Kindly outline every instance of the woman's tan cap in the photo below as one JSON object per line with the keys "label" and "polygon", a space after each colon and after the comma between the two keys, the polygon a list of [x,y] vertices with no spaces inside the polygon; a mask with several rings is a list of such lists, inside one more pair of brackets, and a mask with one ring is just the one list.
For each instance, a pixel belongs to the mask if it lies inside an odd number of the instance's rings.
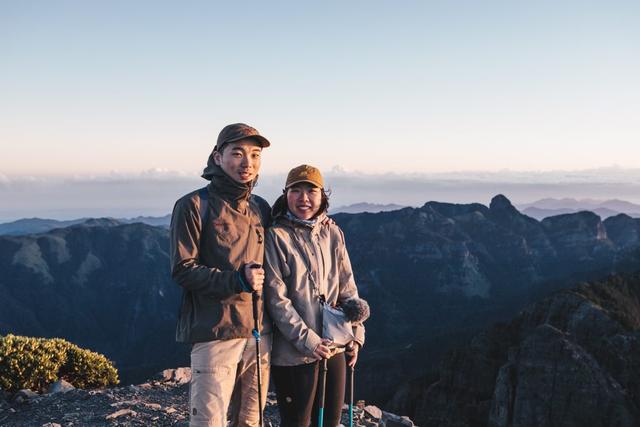
{"label": "woman's tan cap", "polygon": [[288,174],[285,187],[287,189],[296,184],[305,182],[313,185],[320,188],[324,188],[324,181],[319,169],[309,165],[301,165],[292,169]]}

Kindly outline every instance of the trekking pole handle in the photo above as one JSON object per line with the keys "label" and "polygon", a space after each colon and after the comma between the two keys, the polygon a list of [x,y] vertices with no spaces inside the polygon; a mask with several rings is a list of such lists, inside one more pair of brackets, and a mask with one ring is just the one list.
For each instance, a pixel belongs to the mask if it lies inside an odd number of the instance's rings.
{"label": "trekking pole handle", "polygon": [[[258,312],[258,306],[260,295],[256,290],[252,291],[253,312],[254,322],[254,326],[255,330],[258,330],[258,319],[259,321]],[[262,268],[262,264],[255,263],[251,265],[248,267],[252,269]]]}

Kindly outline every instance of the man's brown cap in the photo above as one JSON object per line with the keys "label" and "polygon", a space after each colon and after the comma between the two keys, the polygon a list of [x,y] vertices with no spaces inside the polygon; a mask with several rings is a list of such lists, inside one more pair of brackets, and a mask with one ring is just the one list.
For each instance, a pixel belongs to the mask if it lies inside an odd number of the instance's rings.
{"label": "man's brown cap", "polygon": [[265,137],[261,136],[255,128],[243,123],[236,123],[225,126],[221,131],[218,137],[215,150],[219,151],[225,144],[239,141],[245,139],[252,139],[257,141],[261,147],[270,147],[270,142]]}
{"label": "man's brown cap", "polygon": [[309,165],[301,165],[294,168],[288,174],[286,182],[285,189],[287,189],[296,184],[305,182],[313,185],[320,188],[324,188],[324,181],[319,169]]}

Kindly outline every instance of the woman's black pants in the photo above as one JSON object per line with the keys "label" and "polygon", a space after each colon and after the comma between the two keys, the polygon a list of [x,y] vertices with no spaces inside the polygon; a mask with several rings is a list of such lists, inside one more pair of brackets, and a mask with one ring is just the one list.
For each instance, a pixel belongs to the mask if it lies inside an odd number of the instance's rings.
{"label": "woman's black pants", "polygon": [[[318,397],[322,360],[315,363],[292,366],[271,366],[271,376],[275,386],[282,427],[306,427],[311,426],[316,427],[318,423]],[[346,370],[345,353],[338,353],[328,360],[328,367],[325,392],[324,421],[324,427],[337,427],[340,423],[340,418],[345,396]]]}

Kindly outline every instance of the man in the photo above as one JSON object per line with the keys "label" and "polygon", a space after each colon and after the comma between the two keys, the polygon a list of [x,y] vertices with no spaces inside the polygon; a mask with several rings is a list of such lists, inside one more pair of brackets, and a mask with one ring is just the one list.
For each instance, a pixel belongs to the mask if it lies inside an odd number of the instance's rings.
{"label": "man", "polygon": [[206,188],[189,193],[175,203],[170,229],[172,277],[184,289],[176,334],[176,341],[192,343],[191,356],[192,380],[190,390],[190,426],[226,427],[227,410],[231,407],[231,426],[259,426],[259,412],[264,408],[268,383],[269,357],[271,344],[270,323],[262,316],[262,302],[259,308],[259,317],[262,323],[261,354],[262,402],[258,403],[256,351],[256,340],[252,335],[254,324],[252,305],[252,292],[261,292],[263,284],[264,227],[270,222],[270,208],[267,202],[251,193],[258,177],[262,149],[271,145],[257,130],[245,124],[239,123],[226,126],[220,133],[202,177],[211,181]]}

